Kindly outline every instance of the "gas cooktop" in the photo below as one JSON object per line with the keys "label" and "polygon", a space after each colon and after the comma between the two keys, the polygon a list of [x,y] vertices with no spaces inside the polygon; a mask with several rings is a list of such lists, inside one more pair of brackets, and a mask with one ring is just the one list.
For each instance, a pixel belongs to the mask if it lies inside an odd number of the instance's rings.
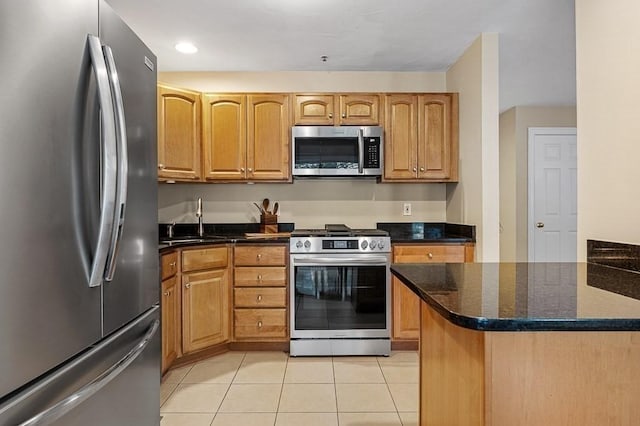
{"label": "gas cooktop", "polygon": [[342,224],[326,224],[325,228],[307,229],[296,229],[291,233],[291,237],[318,237],[322,238],[339,237],[384,237],[389,235],[387,231],[376,229],[354,229]]}

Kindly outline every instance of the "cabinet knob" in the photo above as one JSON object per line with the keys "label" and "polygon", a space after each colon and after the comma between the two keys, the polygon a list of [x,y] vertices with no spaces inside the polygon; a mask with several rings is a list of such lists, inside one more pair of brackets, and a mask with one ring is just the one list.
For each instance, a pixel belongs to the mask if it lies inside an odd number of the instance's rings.
{"label": "cabinet knob", "polygon": [[262,275],[260,274],[257,275],[257,280],[260,281],[262,281]]}
{"label": "cabinet knob", "polygon": [[420,171],[423,172],[425,171],[424,167],[420,167]]}
{"label": "cabinet knob", "polygon": [[342,113],[342,118],[346,118],[346,113]]}
{"label": "cabinet knob", "polygon": [[413,167],[413,171],[416,172],[417,170],[417,168],[415,167]]}
{"label": "cabinet knob", "polygon": [[262,321],[258,321],[257,326],[258,328],[262,328],[263,324]]}
{"label": "cabinet knob", "polygon": [[262,300],[262,295],[258,295],[257,298],[257,302],[261,302]]}
{"label": "cabinet knob", "polygon": [[427,255],[429,259],[433,259],[433,254],[432,253],[428,253]]}
{"label": "cabinet knob", "polygon": [[248,172],[250,173],[254,170],[252,168],[248,168]]}
{"label": "cabinet knob", "polygon": [[165,292],[163,294],[164,296],[168,296],[172,293],[169,291]]}
{"label": "cabinet knob", "polygon": [[189,289],[190,287],[190,283],[186,283],[185,286],[185,288]]}
{"label": "cabinet knob", "polygon": [[332,119],[333,118],[333,114],[331,113],[329,113],[328,116],[328,118]]}
{"label": "cabinet knob", "polygon": [[537,222],[536,225],[537,228],[542,228],[546,225],[542,222]]}
{"label": "cabinet knob", "polygon": [[262,256],[261,254],[257,254],[256,258],[257,258],[258,261],[260,261],[262,257]]}
{"label": "cabinet knob", "polygon": [[158,163],[158,168],[162,170],[163,169],[166,167],[164,165],[160,163],[159,165]]}
{"label": "cabinet knob", "polygon": [[170,263],[170,267],[175,268],[177,264],[175,260],[174,262],[172,262]]}
{"label": "cabinet knob", "polygon": [[245,170],[244,166],[243,168],[242,166],[240,169],[241,172],[244,172]]}

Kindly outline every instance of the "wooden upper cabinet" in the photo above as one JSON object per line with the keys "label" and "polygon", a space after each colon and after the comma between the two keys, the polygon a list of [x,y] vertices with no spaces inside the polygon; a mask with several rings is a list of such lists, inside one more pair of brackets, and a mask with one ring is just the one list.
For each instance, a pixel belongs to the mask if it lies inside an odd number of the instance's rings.
{"label": "wooden upper cabinet", "polygon": [[337,120],[337,124],[344,125],[378,125],[381,123],[380,116],[380,97],[376,94],[345,94],[338,96],[339,108],[339,116]]}
{"label": "wooden upper cabinet", "polygon": [[334,125],[334,99],[333,95],[295,95],[294,120],[294,125]]}
{"label": "wooden upper cabinet", "polygon": [[385,165],[384,180],[413,182],[411,181],[454,182],[458,180],[458,95],[454,93],[416,94],[392,94],[385,96]]}
{"label": "wooden upper cabinet", "polygon": [[291,124],[288,94],[259,94],[257,95],[247,95],[247,179],[252,180],[290,180],[290,130]]}
{"label": "wooden upper cabinet", "polygon": [[380,113],[380,96],[376,94],[294,94],[294,125],[377,125],[381,124]]}
{"label": "wooden upper cabinet", "polygon": [[159,85],[157,93],[158,125],[158,176],[160,180],[175,180],[190,181],[199,180],[201,175],[201,159],[200,155],[201,143],[201,116],[200,95],[196,92]]}
{"label": "wooden upper cabinet", "polygon": [[240,180],[246,178],[246,95],[205,94],[202,99],[203,117],[203,176],[205,180]]}
{"label": "wooden upper cabinet", "polygon": [[417,97],[413,95],[399,94],[397,95],[388,95],[385,100],[385,129],[384,174],[386,179],[412,179],[416,177],[417,166],[416,162],[417,156]]}
{"label": "wooden upper cabinet", "polygon": [[446,180],[457,181],[458,139],[458,122],[457,115],[458,109],[457,94],[426,94],[418,96],[418,177],[422,179]]}

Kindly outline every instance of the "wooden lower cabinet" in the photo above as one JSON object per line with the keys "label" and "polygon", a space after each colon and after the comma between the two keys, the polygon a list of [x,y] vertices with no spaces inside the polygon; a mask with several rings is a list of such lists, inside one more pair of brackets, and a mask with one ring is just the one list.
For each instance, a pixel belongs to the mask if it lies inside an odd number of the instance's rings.
{"label": "wooden lower cabinet", "polygon": [[241,340],[262,340],[266,339],[273,340],[286,340],[288,337],[287,326],[286,309],[234,309],[234,330],[236,339]]}
{"label": "wooden lower cabinet", "polygon": [[250,342],[280,342],[288,340],[287,301],[287,245],[241,245],[235,247],[234,256],[234,324],[233,328],[235,341]]}
{"label": "wooden lower cabinet", "polygon": [[180,350],[180,335],[179,331],[180,319],[180,288],[177,275],[174,273],[171,277],[163,281],[161,285],[162,294],[161,303],[162,343],[162,373],[164,373],[174,361],[178,358]]}
{"label": "wooden lower cabinet", "polygon": [[229,337],[229,325],[228,321],[229,303],[229,285],[228,270],[224,269],[187,273],[183,273],[182,279],[183,283],[183,352],[187,353],[226,341]]}
{"label": "wooden lower cabinet", "polygon": [[[396,341],[417,341],[420,333],[420,299],[409,289],[396,278],[392,277],[392,339]],[[438,263],[445,262],[452,263],[473,262],[473,245],[453,244],[445,245],[423,244],[393,244],[393,263]]]}

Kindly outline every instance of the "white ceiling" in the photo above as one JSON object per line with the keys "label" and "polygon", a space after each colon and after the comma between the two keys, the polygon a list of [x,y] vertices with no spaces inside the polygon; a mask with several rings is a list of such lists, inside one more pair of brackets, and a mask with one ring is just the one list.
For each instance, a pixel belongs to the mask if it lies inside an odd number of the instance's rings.
{"label": "white ceiling", "polygon": [[[158,70],[163,71],[405,71],[445,72],[482,32],[498,32],[500,41],[500,111],[519,105],[575,105],[575,35],[574,0],[179,0],[107,0],[158,56]],[[185,40],[193,42],[200,50],[197,54],[189,56],[178,53],[174,48],[175,43]],[[329,56],[327,63],[320,60],[321,55]]]}

